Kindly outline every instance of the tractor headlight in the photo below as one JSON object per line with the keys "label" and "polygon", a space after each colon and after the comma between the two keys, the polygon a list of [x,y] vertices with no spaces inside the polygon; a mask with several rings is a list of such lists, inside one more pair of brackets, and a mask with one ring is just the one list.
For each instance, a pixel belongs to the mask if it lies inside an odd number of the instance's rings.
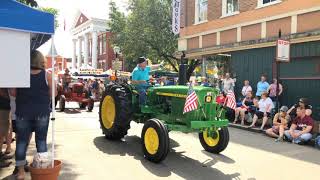
{"label": "tractor headlight", "polygon": [[207,103],[211,103],[212,101],[212,96],[211,95],[207,95],[206,97],[205,95],[205,102]]}

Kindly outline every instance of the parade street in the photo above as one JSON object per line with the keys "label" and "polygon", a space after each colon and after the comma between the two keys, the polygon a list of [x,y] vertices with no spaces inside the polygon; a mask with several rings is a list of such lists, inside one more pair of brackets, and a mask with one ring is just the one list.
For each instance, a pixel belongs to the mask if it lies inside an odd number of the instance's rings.
{"label": "parade street", "polygon": [[[126,136],[122,142],[106,140],[102,134],[98,119],[98,104],[97,102],[92,113],[87,111],[78,109],[67,109],[64,113],[58,112],[56,123],[56,151],[57,159],[62,160],[63,166],[58,180],[101,180],[106,179],[110,180],[117,179],[139,180],[145,179],[149,180],[154,179],[203,179],[226,180],[236,179],[247,180],[279,180],[283,179],[298,180],[319,180],[320,165],[320,160],[319,151],[312,147],[295,145],[288,143],[277,143],[272,139],[261,134],[250,132],[229,127],[230,137],[230,141],[228,147],[219,155],[215,155],[205,152],[201,146],[196,134],[185,134],[178,132],[170,132],[171,146],[168,156],[161,164],[155,164],[144,159],[140,141],[140,136],[142,128],[142,124],[131,123],[131,128],[128,136]],[[14,168],[12,164],[10,168],[2,169],[0,175],[0,179],[13,179],[10,176]],[[28,154],[28,159],[30,162],[35,151],[34,139],[32,140]],[[78,104],[68,103],[66,107],[77,107]],[[51,147],[51,130],[48,138],[49,147]],[[30,179],[29,172],[26,179]]]}

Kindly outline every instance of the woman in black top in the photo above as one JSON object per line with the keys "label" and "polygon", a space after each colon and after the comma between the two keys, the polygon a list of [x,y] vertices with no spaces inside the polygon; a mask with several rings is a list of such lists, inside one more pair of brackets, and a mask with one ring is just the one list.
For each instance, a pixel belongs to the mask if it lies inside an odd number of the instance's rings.
{"label": "woman in black top", "polygon": [[251,91],[249,92],[248,92],[246,97],[244,98],[242,102],[242,106],[235,109],[235,118],[233,123],[235,123],[239,120],[238,119],[240,113],[241,122],[241,125],[244,125],[244,121],[245,115],[246,112],[250,111],[250,108],[254,105],[253,100],[253,95]]}

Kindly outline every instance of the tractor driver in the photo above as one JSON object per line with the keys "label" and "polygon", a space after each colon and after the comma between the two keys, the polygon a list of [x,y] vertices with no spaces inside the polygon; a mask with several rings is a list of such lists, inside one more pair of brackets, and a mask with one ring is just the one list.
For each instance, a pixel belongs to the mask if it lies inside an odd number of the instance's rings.
{"label": "tractor driver", "polygon": [[137,61],[138,64],[136,68],[133,70],[132,75],[132,83],[137,89],[139,93],[139,101],[140,105],[145,105],[146,101],[146,91],[149,86],[149,74],[151,70],[158,69],[163,65],[163,62],[160,64],[149,66],[147,66],[147,59],[144,57],[139,57]]}
{"label": "tractor driver", "polygon": [[65,72],[63,76],[62,81],[64,91],[68,91],[68,86],[70,82],[71,84],[71,75],[68,73],[70,72],[68,68],[67,69],[66,67]]}

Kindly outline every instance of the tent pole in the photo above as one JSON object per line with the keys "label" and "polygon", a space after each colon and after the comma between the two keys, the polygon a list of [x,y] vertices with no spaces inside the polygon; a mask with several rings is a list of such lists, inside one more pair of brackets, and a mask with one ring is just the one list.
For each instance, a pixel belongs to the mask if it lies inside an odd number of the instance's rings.
{"label": "tent pole", "polygon": [[54,35],[52,35],[52,41],[51,48],[52,56],[51,54],[52,60],[52,98],[51,96],[52,104],[52,115],[51,119],[52,125],[52,156],[52,168],[54,168],[54,162],[55,142],[54,135],[55,135],[54,131],[55,129],[54,124],[55,126],[55,90],[56,86],[55,81],[55,59],[53,51],[54,51]]}

